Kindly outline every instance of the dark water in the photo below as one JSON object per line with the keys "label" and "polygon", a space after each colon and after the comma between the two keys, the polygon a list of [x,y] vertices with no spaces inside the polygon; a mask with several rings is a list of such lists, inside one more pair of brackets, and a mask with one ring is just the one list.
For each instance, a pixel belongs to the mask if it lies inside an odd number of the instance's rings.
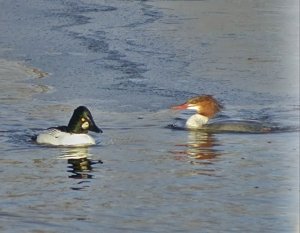
{"label": "dark water", "polygon": [[[0,232],[69,232],[73,231],[102,232],[297,232],[299,228],[299,86],[299,3],[295,1],[249,1],[227,0],[219,3],[212,1],[46,1],[1,1],[0,18],[1,35],[0,40],[1,113],[0,144],[1,151],[0,164],[1,181],[0,200]],[[188,98],[199,94],[212,94],[226,106],[220,117],[226,119],[257,120],[287,130],[274,133],[252,134],[191,132],[166,128],[179,114],[168,109],[172,105],[183,102]],[[89,148],[58,148],[37,146],[29,140],[32,135],[47,127],[66,124],[74,108],[83,104],[89,107],[98,126],[105,132],[101,135],[93,134],[99,144]]]}

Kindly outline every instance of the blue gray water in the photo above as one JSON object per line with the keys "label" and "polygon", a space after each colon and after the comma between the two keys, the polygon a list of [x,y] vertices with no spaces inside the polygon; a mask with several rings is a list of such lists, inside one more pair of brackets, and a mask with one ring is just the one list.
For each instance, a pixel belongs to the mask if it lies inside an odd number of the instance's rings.
{"label": "blue gray water", "polygon": [[[0,160],[0,232],[70,232],[75,231],[102,232],[298,232],[299,226],[299,90],[299,4],[296,0],[280,1],[269,0],[259,1],[164,1],[40,0],[16,1],[1,1],[0,18],[0,91],[1,95]],[[172,105],[184,102],[188,98],[199,94],[212,94],[226,106],[220,117],[226,119],[258,120],[288,130],[274,133],[254,134],[190,132],[165,128],[180,114],[169,109]],[[80,105],[88,106],[103,134],[92,134],[97,140],[97,146],[78,149],[46,147],[31,143],[30,137],[44,128],[66,124],[75,108]]]}

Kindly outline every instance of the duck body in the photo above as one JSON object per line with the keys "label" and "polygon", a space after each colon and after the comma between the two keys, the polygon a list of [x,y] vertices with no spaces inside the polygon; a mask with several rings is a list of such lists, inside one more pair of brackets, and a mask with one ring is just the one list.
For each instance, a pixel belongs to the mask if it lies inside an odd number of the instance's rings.
{"label": "duck body", "polygon": [[218,132],[247,133],[264,133],[272,131],[272,128],[258,121],[252,120],[218,120],[220,121],[211,122],[207,124],[202,127],[202,130],[209,132]]}
{"label": "duck body", "polygon": [[81,133],[79,134],[74,133],[70,133],[62,131],[57,128],[49,128],[41,133],[41,134],[37,135],[36,140],[37,144],[46,144],[56,146],[86,146],[95,145],[95,140],[90,135]]}
{"label": "duck body", "polygon": [[51,127],[32,138],[37,142],[35,143],[41,144],[57,146],[86,146],[95,145],[95,140],[91,136],[87,134],[89,130],[98,133],[102,133],[102,130],[97,127],[89,110],[85,106],[81,106],[75,109],[73,114],[68,125],[69,126],[65,126]]}

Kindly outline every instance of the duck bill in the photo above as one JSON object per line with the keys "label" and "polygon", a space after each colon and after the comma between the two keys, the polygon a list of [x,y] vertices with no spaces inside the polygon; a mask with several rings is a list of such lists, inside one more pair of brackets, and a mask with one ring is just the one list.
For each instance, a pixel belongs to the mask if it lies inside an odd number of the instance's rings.
{"label": "duck bill", "polygon": [[92,131],[98,133],[103,133],[103,131],[98,127],[97,126],[93,120],[94,119],[90,119],[91,123],[89,129],[89,131]]}
{"label": "duck bill", "polygon": [[103,131],[95,125],[92,125],[89,130],[97,133],[103,133]]}
{"label": "duck bill", "polygon": [[183,110],[188,108],[188,104],[186,103],[183,104],[175,106],[172,106],[171,109],[176,110]]}

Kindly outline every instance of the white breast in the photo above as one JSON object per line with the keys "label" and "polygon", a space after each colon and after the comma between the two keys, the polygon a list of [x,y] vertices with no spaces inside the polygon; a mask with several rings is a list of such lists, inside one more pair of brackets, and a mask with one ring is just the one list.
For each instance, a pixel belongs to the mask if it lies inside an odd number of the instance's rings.
{"label": "white breast", "polygon": [[199,114],[195,114],[189,118],[186,123],[186,128],[189,129],[201,129],[203,125],[204,125],[208,122],[208,118],[205,116]]}
{"label": "white breast", "polygon": [[36,141],[39,144],[45,144],[59,146],[85,146],[94,145],[95,141],[92,137],[87,134],[75,134],[59,131],[61,130],[54,129],[50,129],[38,135]]}

